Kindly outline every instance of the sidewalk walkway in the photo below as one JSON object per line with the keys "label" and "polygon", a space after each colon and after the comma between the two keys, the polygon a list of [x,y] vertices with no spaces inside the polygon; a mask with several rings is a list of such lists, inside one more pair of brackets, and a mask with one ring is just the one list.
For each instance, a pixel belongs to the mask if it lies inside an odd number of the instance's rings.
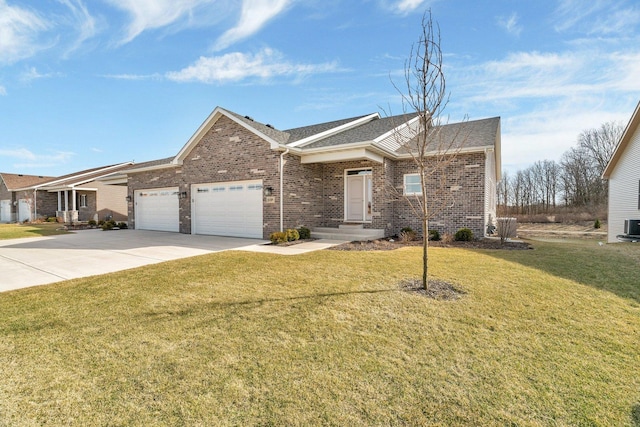
{"label": "sidewalk walkway", "polygon": [[315,241],[305,242],[287,246],[283,246],[264,244],[258,244],[237,248],[239,250],[252,252],[267,253],[283,255],[297,255],[319,250],[326,249],[330,247],[339,245],[347,242],[348,241],[323,239],[320,239]]}

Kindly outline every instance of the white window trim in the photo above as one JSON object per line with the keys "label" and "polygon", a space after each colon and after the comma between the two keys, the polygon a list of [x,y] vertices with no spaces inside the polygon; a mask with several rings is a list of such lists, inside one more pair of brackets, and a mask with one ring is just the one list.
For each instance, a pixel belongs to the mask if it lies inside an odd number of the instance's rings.
{"label": "white window trim", "polygon": [[[80,194],[79,199],[80,199],[79,202],[80,208],[87,208],[88,206],[87,199],[87,195],[85,194]],[[84,200],[84,204],[83,202]]]}
{"label": "white window trim", "polygon": [[[404,174],[403,179],[403,191],[404,195],[409,196],[413,195],[420,196],[422,195],[422,192],[420,187],[420,191],[414,192],[407,191],[407,177],[414,177],[414,176],[419,178],[419,173],[413,173],[409,174]],[[417,185],[420,185],[420,181],[418,181]],[[412,183],[413,186],[416,183]]]}

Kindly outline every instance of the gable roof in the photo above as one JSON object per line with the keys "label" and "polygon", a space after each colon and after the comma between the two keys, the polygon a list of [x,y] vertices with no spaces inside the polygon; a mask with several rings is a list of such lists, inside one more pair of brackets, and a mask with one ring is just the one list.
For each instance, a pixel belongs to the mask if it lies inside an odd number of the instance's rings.
{"label": "gable roof", "polygon": [[4,182],[6,186],[9,191],[16,191],[21,188],[35,185],[39,184],[55,179],[54,177],[39,176],[18,174],[4,173],[0,173],[0,176]]}
{"label": "gable roof", "polygon": [[[126,174],[177,167],[181,165],[192,150],[222,117],[226,117],[269,143],[272,150],[289,151],[304,158],[303,163],[340,161],[340,156],[350,160],[361,159],[369,159],[380,162],[385,157],[397,158],[408,156],[404,143],[417,133],[419,117],[417,113],[404,114],[388,117],[382,117],[376,113],[289,129],[283,131],[257,121],[248,116],[243,116],[217,106],[184,145],[176,156],[137,164],[111,177],[120,182]],[[461,134],[470,135],[464,138],[464,144],[454,145],[448,148],[467,152],[494,149],[496,154],[496,167],[500,168],[500,117],[439,126],[437,134],[443,139],[449,138],[458,144],[457,137]],[[398,135],[405,140],[398,142]]]}
{"label": "gable roof", "polygon": [[[123,163],[92,168],[58,177],[48,177],[38,180],[33,179],[19,180],[13,181],[20,184],[11,188],[11,191],[19,191],[35,189],[51,191],[60,189],[71,188],[95,180],[99,178],[118,171],[130,166],[132,162]],[[2,174],[6,176],[11,174]],[[19,177],[22,175],[15,175]]]}
{"label": "gable roof", "polygon": [[617,164],[631,140],[636,131],[640,125],[640,101],[636,107],[613,153],[611,158],[604,171],[602,177],[605,179],[609,179]]}

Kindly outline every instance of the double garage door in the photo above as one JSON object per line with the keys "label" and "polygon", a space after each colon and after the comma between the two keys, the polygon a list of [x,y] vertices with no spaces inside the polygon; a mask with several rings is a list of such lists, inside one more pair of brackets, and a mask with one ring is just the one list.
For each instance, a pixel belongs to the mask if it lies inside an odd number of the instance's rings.
{"label": "double garage door", "polygon": [[[197,234],[242,237],[257,238],[263,238],[263,215],[262,180],[253,180],[251,181],[242,181],[211,183],[192,185],[191,192],[191,226],[192,234]],[[177,187],[159,189],[141,190],[135,192],[136,207],[136,229],[166,231],[179,231],[179,192]]]}

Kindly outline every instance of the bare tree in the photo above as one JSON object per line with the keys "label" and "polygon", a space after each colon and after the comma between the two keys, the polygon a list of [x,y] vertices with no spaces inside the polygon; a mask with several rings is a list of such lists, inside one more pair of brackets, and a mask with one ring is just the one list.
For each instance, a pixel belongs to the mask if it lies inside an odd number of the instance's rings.
{"label": "bare tree", "polygon": [[442,115],[449,99],[447,92],[443,67],[439,27],[433,23],[430,10],[423,15],[421,26],[421,34],[416,44],[413,45],[404,67],[404,84],[402,90],[394,84],[394,86],[402,96],[403,110],[406,116],[409,112],[414,117],[398,130],[394,136],[399,145],[408,153],[417,168],[420,181],[420,191],[409,195],[403,193],[402,197],[410,206],[412,211],[421,220],[423,247],[422,265],[423,263],[422,286],[428,290],[428,272],[429,220],[453,202],[453,195],[449,188],[451,183],[451,166],[463,144],[464,125],[443,127]]}

